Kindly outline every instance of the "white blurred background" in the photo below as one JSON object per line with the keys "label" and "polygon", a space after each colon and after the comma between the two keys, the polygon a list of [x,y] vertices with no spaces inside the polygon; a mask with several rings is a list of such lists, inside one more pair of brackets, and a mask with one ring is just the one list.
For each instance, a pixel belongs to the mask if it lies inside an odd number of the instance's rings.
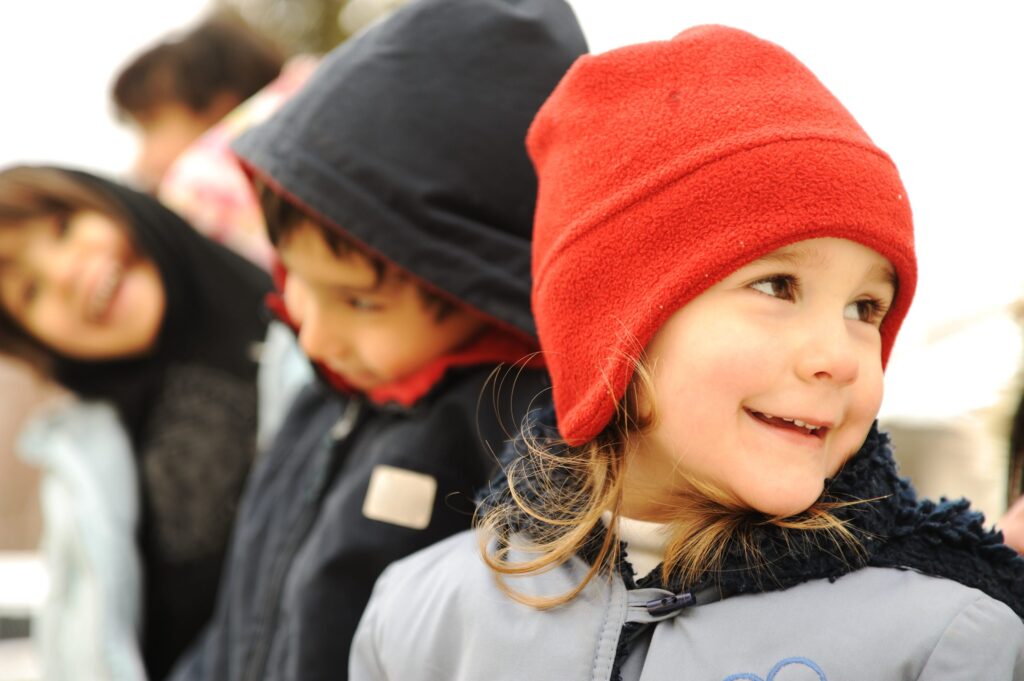
{"label": "white blurred background", "polygon": [[[1024,48],[1020,5],[1011,2],[967,3],[940,1],[829,3],[811,0],[766,3],[761,0],[630,0],[571,0],[595,52],[642,40],[667,38],[696,23],[722,23],[742,28],[783,45],[806,63],[849,109],[878,144],[892,155],[901,171],[915,213],[920,271],[918,295],[891,360],[882,415],[907,458],[903,464],[928,494],[968,495],[995,521],[1004,506],[1006,427],[1018,394],[1022,334],[1011,311],[1024,292],[1024,124]],[[110,78],[128,58],[168,31],[192,22],[208,5],[207,0],[6,0],[0,4],[0,55],[5,93],[0,111],[0,164],[41,161],[77,165],[124,177],[135,153],[132,133],[113,120],[109,98]],[[14,615],[41,591],[38,575],[25,567],[32,553],[0,557],[0,585],[16,585],[0,592],[0,618]],[[16,641],[0,641],[0,681],[36,675],[29,652]],[[18,491],[3,482],[23,479],[6,468],[8,434],[0,433],[0,501]],[[1,381],[0,413],[19,410],[20,382]]]}

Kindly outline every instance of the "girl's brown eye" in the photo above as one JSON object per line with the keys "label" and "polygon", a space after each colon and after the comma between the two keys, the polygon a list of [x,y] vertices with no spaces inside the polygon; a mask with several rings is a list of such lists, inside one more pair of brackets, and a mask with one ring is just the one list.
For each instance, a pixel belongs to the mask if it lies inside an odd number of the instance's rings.
{"label": "girl's brown eye", "polygon": [[32,303],[38,295],[39,287],[38,282],[34,280],[30,280],[25,286],[22,291],[21,301],[23,305],[28,305]]}
{"label": "girl's brown eye", "polygon": [[856,301],[848,304],[844,312],[844,316],[848,319],[860,321],[872,324],[879,326],[889,307],[880,300],[871,298]]}
{"label": "girl's brown eye", "polygon": [[766,295],[787,300],[792,300],[794,296],[795,286],[795,282],[792,277],[784,275],[778,275],[758,280],[749,286],[755,290]]}

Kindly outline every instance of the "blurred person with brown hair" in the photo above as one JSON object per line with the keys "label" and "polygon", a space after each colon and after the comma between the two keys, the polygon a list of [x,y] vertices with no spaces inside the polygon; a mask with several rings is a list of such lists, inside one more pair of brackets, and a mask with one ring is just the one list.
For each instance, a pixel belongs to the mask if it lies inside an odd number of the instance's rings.
{"label": "blurred person with brown hair", "polygon": [[1009,437],[1007,495],[1008,509],[998,523],[998,527],[1002,532],[1005,543],[1019,552],[1024,552],[1024,394],[1022,396],[1011,421]]}
{"label": "blurred person with brown hair", "polygon": [[139,129],[140,147],[134,170],[135,179],[145,191],[154,192],[168,167],[189,144],[233,109],[276,78],[281,70],[285,56],[272,41],[254,30],[233,14],[222,12],[212,15],[183,34],[173,34],[132,59],[116,77],[111,94],[119,117]]}
{"label": "blurred person with brown hair", "polygon": [[230,144],[245,131],[267,119],[300,89],[316,68],[319,59],[311,55],[300,55],[290,58],[276,79],[238,106],[189,145],[169,167],[159,185],[156,195],[161,202],[184,217],[194,227],[208,237],[226,246],[269,271],[273,262],[273,248],[267,236],[263,216],[251,184],[230,149]]}
{"label": "blurred person with brown hair", "polygon": [[47,679],[160,679],[205,624],[213,609],[223,559],[239,497],[257,447],[257,350],[267,328],[262,303],[270,285],[269,277],[246,260],[199,235],[190,225],[150,197],[91,174],[62,168],[22,166],[0,170],[0,353],[29,365],[76,396],[36,415],[20,435],[19,453],[42,470],[43,555],[50,578],[50,593],[35,627]]}

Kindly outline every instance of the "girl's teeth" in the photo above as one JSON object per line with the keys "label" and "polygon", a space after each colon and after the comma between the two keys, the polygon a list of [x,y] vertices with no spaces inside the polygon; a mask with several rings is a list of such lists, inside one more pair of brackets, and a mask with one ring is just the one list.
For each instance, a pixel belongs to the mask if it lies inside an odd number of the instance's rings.
{"label": "girl's teeth", "polygon": [[95,319],[101,316],[109,306],[110,300],[116,288],[120,281],[122,271],[120,267],[115,267],[107,277],[103,283],[99,286],[90,303],[89,310],[90,317]]}
{"label": "girl's teeth", "polygon": [[793,424],[798,427],[808,430],[810,432],[814,432],[820,429],[822,427],[811,425],[799,419],[783,417],[776,417],[764,412],[760,412],[766,419],[778,419]]}

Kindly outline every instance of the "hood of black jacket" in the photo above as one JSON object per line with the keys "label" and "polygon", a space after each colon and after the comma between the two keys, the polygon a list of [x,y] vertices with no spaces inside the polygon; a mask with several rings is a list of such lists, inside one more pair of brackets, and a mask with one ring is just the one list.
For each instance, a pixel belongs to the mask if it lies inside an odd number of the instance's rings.
{"label": "hood of black jacket", "polygon": [[525,149],[525,135],[535,113],[574,60],[587,48],[574,14],[563,0],[416,0],[329,54],[305,87],[270,120],[241,136],[232,147],[247,170],[324,223],[347,234],[441,293],[458,300],[515,329],[536,337],[529,306],[532,217],[536,194],[536,178]]}

